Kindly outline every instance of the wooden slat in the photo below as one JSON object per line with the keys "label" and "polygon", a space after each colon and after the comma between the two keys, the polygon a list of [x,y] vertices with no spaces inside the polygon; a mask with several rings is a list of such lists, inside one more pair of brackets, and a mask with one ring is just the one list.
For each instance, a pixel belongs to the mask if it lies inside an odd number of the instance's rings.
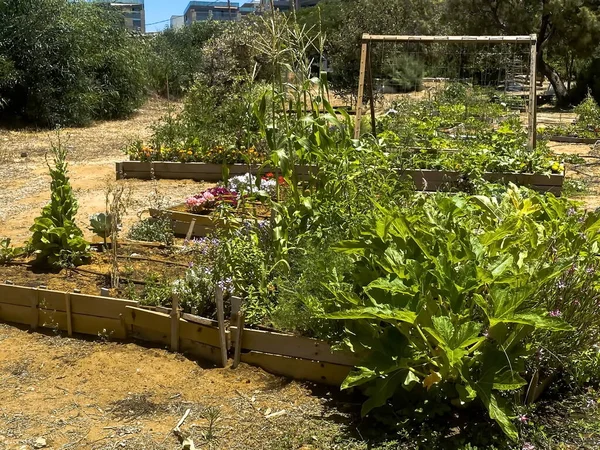
{"label": "wooden slat", "polygon": [[[170,336],[171,320],[169,314],[151,311],[135,307],[127,307],[127,313],[123,316],[128,328],[135,327],[155,331],[161,336]],[[189,322],[180,318],[179,331],[180,339],[186,339],[217,347],[220,345],[218,328]],[[171,343],[170,339],[165,342]]]}
{"label": "wooden slat", "polygon": [[170,330],[170,318],[168,314],[145,310],[140,308],[127,306],[124,318],[125,322],[128,328],[135,326],[136,327],[154,331],[160,334],[168,337]]}
{"label": "wooden slat", "polygon": [[26,306],[16,305],[12,304],[0,303],[0,320],[7,322],[19,324],[25,324],[30,325],[31,321],[31,310],[30,306]]}
{"label": "wooden slat", "polygon": [[191,355],[197,358],[205,359],[219,365],[221,364],[221,359],[220,350],[218,347],[212,346],[195,341],[187,339],[180,339],[180,350],[182,353]]}
{"label": "wooden slat", "polygon": [[242,362],[257,366],[271,373],[288,377],[300,380],[305,380],[335,386],[339,386],[346,377],[350,371],[352,367],[328,363],[321,363],[313,361],[293,358],[257,352],[243,353],[241,357]]}
{"label": "wooden slat", "polygon": [[533,34],[531,35],[530,62],[530,84],[528,110],[528,146],[530,151],[532,152],[536,149],[537,135],[537,88],[536,84],[537,78],[537,36]]}
{"label": "wooden slat", "polygon": [[[314,339],[286,334],[263,331],[246,328],[242,334],[242,349],[262,352],[291,357],[307,359],[323,362],[327,362],[341,365],[352,366],[357,363],[357,359],[350,353],[344,352],[333,352],[330,345],[327,342]],[[237,340],[237,327],[230,327],[232,341]]]}
{"label": "wooden slat", "polygon": [[150,329],[141,327],[134,325],[128,324],[127,332],[129,337],[136,339],[156,345],[161,346],[168,348],[170,342],[170,338],[168,333],[163,333]]}
{"label": "wooden slat", "polygon": [[73,336],[72,314],[71,300],[70,293],[66,291],[65,296],[66,317],[67,321],[67,332],[69,337]]}
{"label": "wooden slat", "polygon": [[33,300],[37,298],[37,291],[35,288],[7,285],[0,285],[0,303],[30,307]]}
{"label": "wooden slat", "polygon": [[73,314],[88,315],[108,318],[119,319],[121,315],[126,313],[126,307],[130,306],[134,307],[138,306],[138,302],[130,300],[126,300],[107,297],[78,294],[71,294],[71,306]]}
{"label": "wooden slat", "polygon": [[180,339],[186,339],[216,347],[220,347],[219,331],[217,326],[208,326],[190,322],[180,318],[180,327],[179,331],[180,335]]}
{"label": "wooden slat", "polygon": [[427,36],[391,35],[377,35],[363,34],[362,41],[395,42],[457,42],[502,43],[510,42],[517,43],[527,43],[536,42],[537,38],[535,35],[498,36]]}

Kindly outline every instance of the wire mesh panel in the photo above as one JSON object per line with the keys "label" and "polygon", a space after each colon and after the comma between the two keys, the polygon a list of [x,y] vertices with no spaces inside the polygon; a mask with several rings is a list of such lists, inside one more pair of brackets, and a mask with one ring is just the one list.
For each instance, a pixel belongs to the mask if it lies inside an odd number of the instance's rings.
{"label": "wire mesh panel", "polygon": [[530,135],[529,144],[532,149],[535,145],[535,117],[536,97],[535,54],[536,36],[495,37],[475,36],[376,36],[364,35],[363,40],[356,126],[356,134],[359,136],[364,96],[368,97],[373,129],[375,133],[375,115],[384,113],[397,102],[424,99],[436,99],[442,96],[455,96],[456,104],[467,119],[472,105],[477,105],[477,114],[486,116],[486,103],[491,113],[496,103],[514,111],[526,112]]}

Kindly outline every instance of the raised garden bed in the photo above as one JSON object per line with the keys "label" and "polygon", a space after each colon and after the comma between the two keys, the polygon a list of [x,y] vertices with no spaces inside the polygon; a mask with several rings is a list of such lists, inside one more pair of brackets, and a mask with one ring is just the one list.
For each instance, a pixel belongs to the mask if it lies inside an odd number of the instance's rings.
{"label": "raised garden bed", "polygon": [[[446,191],[459,188],[465,182],[465,175],[459,172],[431,170],[399,170],[400,175],[413,181],[417,190],[427,192]],[[530,188],[539,192],[549,192],[560,196],[564,180],[564,174],[551,174],[547,175],[535,174],[503,173],[499,173],[485,172],[482,177],[488,182],[501,183],[513,183],[520,186],[525,186]]]}
{"label": "raised garden bed", "polygon": [[[223,224],[219,225],[219,221],[212,216],[193,213],[187,211],[185,205],[177,205],[164,210],[159,210],[153,208],[149,209],[150,216],[156,218],[166,216],[171,219],[173,227],[173,231],[176,236],[184,236],[188,238],[195,237],[205,237],[215,230],[219,226],[223,226]],[[267,219],[270,215],[263,210],[253,215],[250,210],[248,215]],[[258,204],[257,208],[264,207]]]}
{"label": "raised garden bed", "polygon": [[570,143],[587,144],[594,144],[598,141],[600,141],[600,136],[596,138],[590,138],[571,136],[549,136],[547,139],[554,142]]}
{"label": "raised garden bed", "polygon": [[[255,175],[259,173],[263,174],[277,171],[268,167],[262,167],[257,165],[235,164],[229,165],[225,167],[219,164],[201,163],[192,162],[188,163],[170,162],[153,162],[128,161],[116,163],[116,175],[118,180],[127,178],[142,179],[189,179],[197,181],[219,182],[223,180],[226,167],[230,177],[241,175],[248,173]],[[307,166],[296,166],[295,168],[297,175],[300,180],[304,180],[309,179],[311,175],[316,173],[316,168]]]}
{"label": "raised garden bed", "polygon": [[[148,310],[135,301],[10,285],[0,285],[0,321],[30,326],[32,330],[44,328],[67,332],[69,336],[80,334],[120,340],[133,338],[167,347],[221,365],[223,344],[227,353],[231,353],[233,345],[237,340],[238,328],[220,329],[216,321],[188,314],[174,314],[171,309]],[[269,372],[297,379],[339,386],[357,361],[352,353],[333,352],[328,342],[288,334],[252,329],[243,329],[240,347],[241,361],[264,369]]]}

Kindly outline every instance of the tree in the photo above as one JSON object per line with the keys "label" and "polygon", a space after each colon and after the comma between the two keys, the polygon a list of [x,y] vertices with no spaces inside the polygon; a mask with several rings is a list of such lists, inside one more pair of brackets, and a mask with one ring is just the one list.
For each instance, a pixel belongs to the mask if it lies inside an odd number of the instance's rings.
{"label": "tree", "polygon": [[83,125],[95,119],[122,117],[131,113],[142,103],[146,96],[145,61],[144,45],[126,30],[122,14],[101,4],[55,0],[3,0],[0,4],[0,96],[7,104],[3,111],[9,118],[17,116],[37,125],[52,127],[58,125]]}
{"label": "tree", "polygon": [[563,105],[570,102],[569,82],[573,75],[573,67],[577,61],[581,62],[591,57],[600,39],[600,3],[596,0],[447,0],[445,4],[445,19],[458,34],[493,34],[512,35],[536,33],[538,37],[537,52],[538,71],[548,78],[554,89],[559,104]]}

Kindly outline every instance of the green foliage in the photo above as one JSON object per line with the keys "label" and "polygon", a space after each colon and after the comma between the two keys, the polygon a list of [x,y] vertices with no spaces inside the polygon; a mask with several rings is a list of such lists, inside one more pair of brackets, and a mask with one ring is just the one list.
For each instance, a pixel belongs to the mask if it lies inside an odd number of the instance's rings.
{"label": "green foliage", "polygon": [[43,208],[41,216],[35,219],[34,224],[30,229],[33,234],[29,245],[36,257],[35,264],[49,266],[54,268],[78,266],[85,263],[89,258],[89,245],[83,238],[83,234],[75,222],[75,218],[78,206],[68,178],[67,152],[58,135],[58,143],[52,146],[54,168],[48,164],[51,178],[51,196],[50,203]]}
{"label": "green foliage", "polygon": [[24,254],[25,250],[20,247],[11,247],[11,238],[0,239],[0,266],[8,263],[14,259]]}
{"label": "green foliage", "polygon": [[547,336],[557,332],[572,333],[574,328],[537,299],[546,298],[547,286],[558,281],[560,276],[577,260],[580,249],[599,248],[596,236],[599,220],[594,214],[567,221],[568,204],[551,196],[543,197],[510,189],[497,200],[480,196],[432,196],[418,202],[409,209],[392,211],[380,207],[371,224],[365,227],[358,239],[341,243],[339,250],[354,256],[355,266],[350,279],[354,286],[352,292],[334,290],[341,309],[327,317],[346,320],[348,329],[347,345],[365,359],[343,384],[345,388],[367,384],[366,394],[370,397],[363,407],[363,415],[395,396],[405,397],[404,392],[415,390],[421,397],[440,396],[446,404],[462,405],[478,400],[509,437],[517,439],[517,429],[511,421],[511,401],[503,391],[517,391],[526,386],[525,371],[526,362],[536,349],[532,336]]}
{"label": "green foliage", "polygon": [[122,15],[118,12],[98,4],[63,0],[8,0],[0,3],[0,21],[3,25],[0,29],[0,96],[6,103],[3,113],[10,118],[18,116],[30,122],[44,126],[69,125],[84,125],[95,119],[120,118],[132,113],[142,102],[146,96],[145,63],[145,47],[142,40],[130,36],[124,25]]}
{"label": "green foliage", "polygon": [[104,213],[93,214],[90,218],[90,229],[98,236],[104,239],[108,238],[110,236],[112,228],[112,216]]}
{"label": "green foliage", "polygon": [[162,96],[169,95],[176,98],[183,96],[192,85],[197,74],[201,72],[204,64],[203,57],[203,46],[211,39],[220,35],[225,25],[221,22],[210,20],[206,21],[195,22],[188,26],[176,29],[167,29],[151,38],[150,42],[149,65],[149,72],[152,88]]}
{"label": "green foliage", "polygon": [[148,218],[141,220],[133,225],[128,232],[127,235],[129,239],[152,242],[158,242],[163,243],[168,246],[172,245],[174,241],[174,237],[171,218],[165,216],[155,218]]}

